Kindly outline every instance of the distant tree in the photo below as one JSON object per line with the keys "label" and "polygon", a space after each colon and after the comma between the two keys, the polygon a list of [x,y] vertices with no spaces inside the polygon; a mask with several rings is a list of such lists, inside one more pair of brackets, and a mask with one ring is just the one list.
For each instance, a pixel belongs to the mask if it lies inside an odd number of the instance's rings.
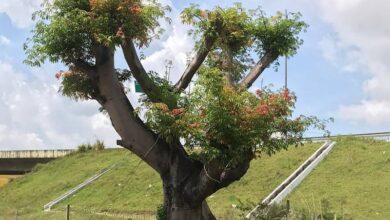
{"label": "distant tree", "polygon": [[[32,38],[27,40],[25,47],[27,64],[38,66],[47,61],[64,63],[69,70],[57,72],[56,77],[61,80],[61,93],[76,100],[95,99],[110,118],[113,126],[121,138],[117,143],[140,157],[160,175],[163,183],[164,207],[168,219],[215,219],[208,206],[205,199],[218,190],[238,180],[247,172],[251,160],[262,153],[272,154],[293,144],[299,143],[308,125],[318,122],[316,118],[301,116],[292,120],[292,112],[296,97],[286,89],[274,92],[269,89],[258,90],[255,95],[248,90],[264,70],[277,61],[278,56],[293,56],[302,42],[298,35],[307,27],[299,13],[290,13],[287,19],[281,12],[267,18],[259,8],[248,11],[238,3],[228,8],[217,7],[212,10],[202,10],[195,4],[183,10],[181,17],[183,22],[192,26],[190,34],[194,37],[195,44],[194,53],[178,82],[172,84],[160,76],[164,70],[156,70],[161,74],[145,70],[136,51],[146,48],[164,32],[159,23],[164,20],[170,22],[165,13],[171,9],[153,0],[47,0],[33,16],[36,22]],[[132,76],[142,87],[144,95],[141,101],[146,111],[143,120],[129,101],[124,84]],[[117,69],[114,64],[114,56],[120,47],[129,69]],[[191,93],[184,91],[195,80]]]}

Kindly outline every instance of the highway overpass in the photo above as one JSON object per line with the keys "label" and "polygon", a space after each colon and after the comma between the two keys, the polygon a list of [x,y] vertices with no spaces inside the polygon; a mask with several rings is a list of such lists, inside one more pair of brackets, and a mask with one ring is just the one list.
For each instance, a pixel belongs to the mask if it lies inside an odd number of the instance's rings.
{"label": "highway overpass", "polygon": [[17,150],[13,151],[0,151],[0,174],[22,174],[31,171],[33,167],[39,163],[46,163],[56,158],[64,156],[74,151],[75,150]]}

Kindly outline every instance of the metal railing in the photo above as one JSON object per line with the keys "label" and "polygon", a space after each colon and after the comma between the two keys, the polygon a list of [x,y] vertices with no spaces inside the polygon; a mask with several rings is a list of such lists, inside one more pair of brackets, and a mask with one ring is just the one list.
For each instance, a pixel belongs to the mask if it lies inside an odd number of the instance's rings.
{"label": "metal railing", "polygon": [[[299,185],[306,176],[321,162],[332,149],[336,142],[327,141],[299,167],[286,179],[277,187],[262,201],[261,205],[271,205],[276,203],[280,203],[294,188]],[[245,216],[248,220],[254,212],[261,206],[258,205]]]}
{"label": "metal railing", "polygon": [[332,135],[327,137],[321,136],[308,137],[304,138],[305,140],[318,141],[326,141],[330,139],[330,138],[345,137],[358,137],[367,138],[371,138],[379,140],[383,140],[389,142],[390,140],[390,132],[378,132],[374,133],[364,133],[350,134]]}

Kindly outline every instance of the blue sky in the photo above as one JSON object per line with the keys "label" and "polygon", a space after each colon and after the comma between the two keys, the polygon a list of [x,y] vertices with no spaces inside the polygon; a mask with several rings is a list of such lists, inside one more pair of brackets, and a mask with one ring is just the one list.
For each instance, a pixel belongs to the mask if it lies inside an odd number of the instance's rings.
{"label": "blue sky", "polygon": [[[304,42],[296,55],[289,59],[289,88],[294,91],[298,97],[295,114],[315,115],[321,118],[333,117],[336,121],[328,126],[333,134],[390,131],[390,113],[390,73],[390,63],[387,58],[390,50],[390,27],[387,23],[390,18],[390,3],[379,0],[366,1],[360,0],[319,0],[315,1],[305,0],[290,1],[286,0],[268,0],[258,1],[249,0],[240,2],[249,9],[260,5],[269,16],[278,10],[295,12],[300,11],[304,19],[310,26],[301,36]],[[0,149],[55,148],[69,148],[85,142],[91,142],[98,138],[102,139],[110,145],[114,144],[117,137],[107,117],[97,111],[98,105],[92,101],[78,103],[56,94],[59,84],[54,77],[55,72],[65,68],[59,64],[46,64],[39,68],[32,68],[23,64],[24,55],[22,45],[32,29],[31,13],[39,8],[40,0],[0,0]],[[147,57],[144,63],[147,69],[159,71],[164,70],[164,60],[173,60],[172,79],[177,79],[185,67],[186,56],[191,52],[193,43],[190,37],[186,36],[187,27],[180,22],[178,18],[180,11],[191,3],[198,3],[204,8],[211,8],[217,5],[228,6],[232,3],[226,1],[161,0],[165,4],[172,5],[172,25],[164,27],[167,31],[161,40],[154,42],[146,52]],[[261,78],[265,85],[272,83],[276,89],[284,84],[284,71],[282,65],[277,73],[269,67],[253,87],[260,87]],[[118,50],[117,62],[120,67],[126,67]],[[135,105],[139,95],[130,93],[130,99]],[[321,135],[319,131],[311,131],[307,134],[312,136]]]}

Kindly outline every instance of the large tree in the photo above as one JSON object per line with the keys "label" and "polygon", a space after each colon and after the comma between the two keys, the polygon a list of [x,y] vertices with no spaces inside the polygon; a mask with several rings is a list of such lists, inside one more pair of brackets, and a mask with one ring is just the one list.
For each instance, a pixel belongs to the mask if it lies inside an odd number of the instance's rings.
{"label": "large tree", "polygon": [[[168,219],[214,219],[205,199],[218,190],[240,179],[248,170],[251,160],[263,153],[271,154],[299,142],[307,126],[314,122],[316,118],[300,116],[294,120],[291,116],[296,97],[286,89],[273,92],[265,87],[254,94],[248,90],[265,69],[277,61],[279,56],[293,56],[302,42],[298,35],[307,27],[298,13],[290,13],[287,19],[281,12],[268,18],[260,9],[246,10],[238,3],[228,8],[217,7],[212,10],[202,10],[196,4],[184,9],[181,15],[182,22],[192,26],[191,33],[195,43],[194,51],[181,77],[175,84],[161,77],[163,70],[148,71],[143,66],[138,53],[149,46],[151,41],[158,38],[163,31],[159,22],[171,22],[165,15],[170,9],[153,0],[49,0],[43,3],[42,8],[33,15],[36,22],[32,38],[28,40],[25,46],[28,64],[38,66],[47,60],[51,62],[63,62],[69,70],[57,72],[56,77],[61,80],[61,93],[77,100],[93,99],[97,101],[110,118],[113,126],[121,138],[117,143],[140,157],[160,175],[163,183],[164,206]],[[124,81],[136,79],[145,94],[141,100],[145,111],[143,117],[130,103]],[[123,51],[123,57],[130,68],[122,70],[115,67],[114,57],[122,55],[119,50]],[[195,85],[190,93],[185,90],[191,83]]]}

